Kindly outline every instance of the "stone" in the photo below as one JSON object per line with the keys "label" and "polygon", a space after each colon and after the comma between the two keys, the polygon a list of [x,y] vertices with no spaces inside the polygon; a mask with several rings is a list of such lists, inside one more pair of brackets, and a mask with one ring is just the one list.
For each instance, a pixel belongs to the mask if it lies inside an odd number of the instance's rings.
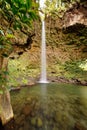
{"label": "stone", "polygon": [[21,115],[17,117],[15,121],[16,124],[19,125],[21,124],[22,126],[24,123],[25,116],[23,115]]}
{"label": "stone", "polygon": [[43,123],[41,118],[39,116],[37,119],[37,127],[42,127]]}
{"label": "stone", "polygon": [[60,112],[56,112],[55,115],[55,117],[54,118],[56,122],[61,122],[62,120],[62,114],[61,116]]}
{"label": "stone", "polygon": [[23,130],[23,127],[21,127],[17,130]]}
{"label": "stone", "polygon": [[83,124],[79,123],[81,122],[76,122],[74,128],[74,130],[87,130],[87,128],[84,127]]}
{"label": "stone", "polygon": [[24,124],[23,130],[29,130],[29,124],[30,123],[26,122]]}
{"label": "stone", "polygon": [[32,117],[34,118],[31,118],[31,124],[34,126],[36,126],[36,117]]}
{"label": "stone", "polygon": [[25,105],[23,109],[23,114],[27,116],[28,115],[31,113],[31,106],[29,105]]}
{"label": "stone", "polygon": [[4,125],[7,123],[14,117],[12,108],[10,98],[10,94],[8,90],[7,91],[6,89],[4,93],[0,95],[0,118],[2,122],[3,126]]}

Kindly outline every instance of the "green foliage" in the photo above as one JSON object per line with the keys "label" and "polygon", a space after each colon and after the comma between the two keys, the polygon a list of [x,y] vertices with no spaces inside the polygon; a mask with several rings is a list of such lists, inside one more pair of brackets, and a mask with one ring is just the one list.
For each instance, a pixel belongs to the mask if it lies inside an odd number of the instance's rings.
{"label": "green foliage", "polygon": [[20,28],[24,25],[22,24],[26,24],[30,26],[31,25],[31,21],[36,19],[37,17],[36,13],[37,9],[34,9],[35,4],[33,4],[32,0],[4,0],[2,1],[1,2],[1,11],[6,20],[9,22],[10,26],[13,26],[15,29]]}
{"label": "green foliage", "polygon": [[14,38],[16,37],[12,34],[7,34],[6,37],[8,39]]}
{"label": "green foliage", "polygon": [[[85,79],[87,75],[87,71],[86,71],[79,66],[82,64],[82,61],[74,61],[70,62],[68,61],[64,64],[64,68],[67,72],[68,73],[72,76],[76,78],[76,77],[80,77],[80,79],[83,75],[83,79]],[[82,75],[82,76],[81,77],[81,75]]]}
{"label": "green foliage", "polygon": [[8,57],[12,50],[12,46],[10,40],[11,39],[14,37],[12,34],[8,34],[6,35],[0,35],[0,56],[7,57]]}
{"label": "green foliage", "polygon": [[7,71],[3,69],[1,69],[0,72],[0,94],[3,94],[5,89],[7,86],[7,79],[8,71]]}
{"label": "green foliage", "polygon": [[[0,58],[5,58],[9,57],[10,54],[13,50],[12,45],[10,41],[12,41],[11,39],[15,38],[12,32],[11,32],[10,28],[19,29],[23,28],[23,27],[27,26],[27,28],[30,27],[33,20],[37,19],[37,14],[36,16],[37,11],[37,7],[39,7],[31,0],[1,0],[0,3],[0,13],[2,17],[6,22],[7,20],[8,25],[7,28],[4,28],[1,24],[0,31]],[[0,86],[2,86],[5,82],[6,84],[6,78],[5,74],[6,75],[4,71],[2,70],[0,70],[0,81],[1,85]],[[26,82],[25,80],[24,82]]]}
{"label": "green foliage", "polygon": [[69,27],[62,32],[66,34],[65,37],[66,44],[71,45],[77,45],[78,47],[83,46],[81,45],[87,46],[87,27],[85,25],[77,24],[76,25]]}
{"label": "green foliage", "polygon": [[[2,68],[3,64],[3,59],[8,57],[12,50],[12,46],[10,40],[11,39],[15,36],[11,34],[6,33],[8,34],[6,35],[5,35],[3,30],[1,28],[0,31],[0,61],[2,65],[1,67],[0,65],[0,94],[3,94],[4,90],[4,89],[7,85],[6,82],[7,84],[7,78],[8,72],[5,67],[4,69]],[[3,87],[4,85],[4,88]]]}
{"label": "green foliage", "polygon": [[36,65],[35,63],[30,64],[30,62],[26,57],[26,60],[24,56],[24,59],[18,58],[20,59],[10,60],[9,59],[8,68],[8,73],[9,71],[8,80],[8,86],[16,86],[26,84],[28,84],[29,80],[30,77],[34,78],[35,76],[35,78],[39,75],[39,71],[40,71]]}
{"label": "green foliage", "polygon": [[59,16],[60,17],[62,17],[64,13],[66,10],[65,4],[61,2],[63,1],[59,0],[61,1],[53,0],[52,2],[49,0],[47,0],[46,3],[45,13],[48,15],[52,15],[55,14]]}
{"label": "green foliage", "polygon": [[45,4],[46,5],[44,10],[43,8],[43,12],[47,15],[49,16],[50,15],[54,16],[53,15],[55,14],[61,18],[62,18],[64,14],[69,8],[73,7],[73,3],[74,4],[78,2],[79,4],[80,0],[68,0],[70,1],[66,0],[55,0],[49,1],[51,0],[46,0]]}
{"label": "green foliage", "polygon": [[28,80],[24,78],[22,80],[23,85],[24,84],[28,84]]}
{"label": "green foliage", "polygon": [[0,90],[0,94],[3,94],[3,92],[4,91]]}
{"label": "green foliage", "polygon": [[7,74],[8,76],[8,71],[4,70],[0,70],[0,85],[1,85],[5,84],[7,79],[6,78]]}
{"label": "green foliage", "polygon": [[80,68],[86,71],[87,71],[87,58],[86,60],[82,62],[79,66]]}

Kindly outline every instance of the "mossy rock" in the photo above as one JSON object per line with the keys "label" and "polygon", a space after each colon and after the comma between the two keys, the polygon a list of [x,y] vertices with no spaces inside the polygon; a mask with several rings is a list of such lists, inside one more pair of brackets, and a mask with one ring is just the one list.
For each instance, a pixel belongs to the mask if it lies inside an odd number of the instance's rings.
{"label": "mossy rock", "polygon": [[35,117],[31,118],[31,123],[33,126],[37,126],[38,128],[43,126],[43,123],[41,118],[39,117]]}
{"label": "mossy rock", "polygon": [[39,117],[37,119],[37,127],[42,127],[43,125],[42,119]]}
{"label": "mossy rock", "polygon": [[36,117],[32,117],[34,118],[31,118],[31,124],[34,126],[36,126],[37,122]]}

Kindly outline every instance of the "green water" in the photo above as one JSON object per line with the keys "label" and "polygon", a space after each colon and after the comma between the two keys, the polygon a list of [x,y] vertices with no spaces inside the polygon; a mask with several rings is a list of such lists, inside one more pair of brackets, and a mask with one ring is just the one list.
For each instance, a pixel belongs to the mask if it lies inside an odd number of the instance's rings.
{"label": "green water", "polygon": [[11,96],[12,104],[14,112],[15,124],[17,130],[76,130],[77,127],[87,129],[87,86],[80,86],[68,84],[49,83],[47,84],[38,84],[32,87],[30,87],[22,88],[20,91],[16,92],[11,92]]}

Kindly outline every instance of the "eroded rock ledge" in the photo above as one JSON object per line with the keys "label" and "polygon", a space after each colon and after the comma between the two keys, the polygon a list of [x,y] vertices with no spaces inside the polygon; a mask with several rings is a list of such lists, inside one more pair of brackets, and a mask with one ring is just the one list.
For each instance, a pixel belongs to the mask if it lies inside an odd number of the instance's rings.
{"label": "eroded rock ledge", "polygon": [[74,4],[73,7],[68,10],[65,14],[63,18],[64,20],[63,19],[64,24],[63,22],[63,27],[68,27],[73,25],[77,23],[86,25],[87,27],[87,2],[82,3],[84,4],[78,4],[78,2],[75,6]]}

